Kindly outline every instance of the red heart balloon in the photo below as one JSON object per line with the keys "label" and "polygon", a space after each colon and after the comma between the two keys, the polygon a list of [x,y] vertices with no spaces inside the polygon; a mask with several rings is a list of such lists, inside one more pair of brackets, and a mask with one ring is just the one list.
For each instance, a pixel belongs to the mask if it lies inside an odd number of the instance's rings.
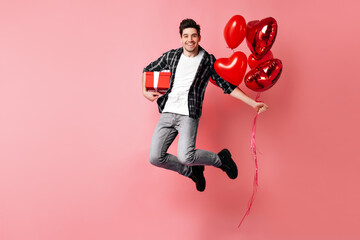
{"label": "red heart balloon", "polygon": [[232,84],[237,86],[241,83],[247,67],[247,58],[245,54],[239,51],[238,51],[234,53],[228,58],[220,58],[216,60],[214,66],[215,70],[219,75],[221,77],[225,80]]}
{"label": "red heart balloon", "polygon": [[259,65],[258,66],[247,73],[244,79],[244,81],[247,87],[254,91],[258,92],[262,92],[270,88],[276,83],[280,76],[282,71],[282,62],[278,59],[271,59]]}
{"label": "red heart balloon", "polygon": [[240,15],[235,15],[228,21],[224,29],[224,37],[226,42],[229,47],[229,48],[233,49],[240,45],[240,43],[244,40],[246,33],[246,22],[244,18]]}
{"label": "red heart balloon", "polygon": [[253,54],[251,54],[248,58],[248,64],[251,69],[255,68],[255,67],[264,62],[274,58],[272,53],[270,50],[264,57],[258,60],[258,58],[257,60]]}
{"label": "red heart balloon", "polygon": [[277,23],[275,19],[271,17],[264,19],[260,21],[259,20],[248,22],[246,30],[246,36],[247,44],[251,51],[254,55],[256,59],[262,59],[271,48],[275,40],[277,32]]}

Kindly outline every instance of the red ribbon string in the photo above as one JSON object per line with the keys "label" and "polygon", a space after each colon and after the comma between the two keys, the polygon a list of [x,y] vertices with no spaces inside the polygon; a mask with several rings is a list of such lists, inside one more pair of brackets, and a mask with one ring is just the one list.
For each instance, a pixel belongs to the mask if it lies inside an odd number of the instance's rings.
{"label": "red ribbon string", "polygon": [[[255,134],[256,132],[256,125],[257,117],[258,117],[260,113],[258,111],[253,122],[252,132],[251,141],[251,147],[255,164],[255,172],[253,184],[253,192],[248,204],[248,208],[241,221],[239,225],[238,226],[239,229],[246,216],[248,216],[250,212],[250,210],[255,199],[255,195],[257,191],[258,185],[258,166],[256,148]],[[260,93],[258,93],[255,100],[257,102],[260,97]]]}

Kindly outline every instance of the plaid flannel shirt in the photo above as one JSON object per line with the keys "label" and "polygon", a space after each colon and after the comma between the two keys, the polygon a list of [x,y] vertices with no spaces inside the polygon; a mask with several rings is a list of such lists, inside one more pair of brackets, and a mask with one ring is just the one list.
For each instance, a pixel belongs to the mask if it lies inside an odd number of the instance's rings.
{"label": "plaid flannel shirt", "polygon": [[[223,79],[215,72],[214,65],[216,58],[204,50],[204,55],[197,70],[194,80],[189,90],[188,99],[189,117],[196,119],[200,118],[202,111],[202,106],[206,87],[209,81],[210,77],[216,82],[219,87],[223,89],[224,93],[230,94],[236,87],[236,86],[228,82]],[[157,71],[170,70],[171,73],[170,86],[166,93],[160,97],[159,97],[157,101],[160,114],[164,108],[168,98],[168,96],[172,89],[174,82],[176,70],[179,60],[183,51],[183,47],[177,49],[173,49],[165,53],[155,61],[151,63],[143,69],[143,72]],[[199,45],[199,50],[202,49]]]}

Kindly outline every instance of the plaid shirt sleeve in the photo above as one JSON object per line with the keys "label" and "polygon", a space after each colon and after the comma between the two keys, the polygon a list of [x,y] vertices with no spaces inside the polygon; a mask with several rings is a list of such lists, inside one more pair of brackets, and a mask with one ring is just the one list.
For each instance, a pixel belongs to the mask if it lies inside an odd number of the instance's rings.
{"label": "plaid shirt sleeve", "polygon": [[217,74],[214,68],[214,64],[216,60],[216,58],[211,53],[210,57],[211,65],[211,78],[216,82],[219,87],[223,89],[224,93],[229,94],[238,86],[236,86],[226,81]]}
{"label": "plaid shirt sleeve", "polygon": [[144,72],[161,71],[167,69],[168,69],[167,58],[168,60],[168,52],[166,52],[160,57],[156,60],[152,62],[147,66],[143,69],[143,73]]}

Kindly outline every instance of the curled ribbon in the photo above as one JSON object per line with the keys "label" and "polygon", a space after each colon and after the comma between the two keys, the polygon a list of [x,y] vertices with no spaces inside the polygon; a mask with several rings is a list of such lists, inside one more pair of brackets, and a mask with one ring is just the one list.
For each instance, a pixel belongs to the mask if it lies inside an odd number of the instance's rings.
{"label": "curled ribbon", "polygon": [[[248,208],[241,221],[238,226],[239,229],[246,216],[248,216],[250,212],[250,210],[255,199],[255,195],[257,191],[258,185],[258,166],[256,148],[255,134],[256,132],[256,125],[257,117],[258,117],[260,113],[258,111],[253,122],[252,132],[251,141],[251,147],[255,164],[255,172],[253,184],[253,192],[248,204]],[[255,101],[259,101],[258,100],[260,97],[260,93],[257,93],[257,95]]]}

